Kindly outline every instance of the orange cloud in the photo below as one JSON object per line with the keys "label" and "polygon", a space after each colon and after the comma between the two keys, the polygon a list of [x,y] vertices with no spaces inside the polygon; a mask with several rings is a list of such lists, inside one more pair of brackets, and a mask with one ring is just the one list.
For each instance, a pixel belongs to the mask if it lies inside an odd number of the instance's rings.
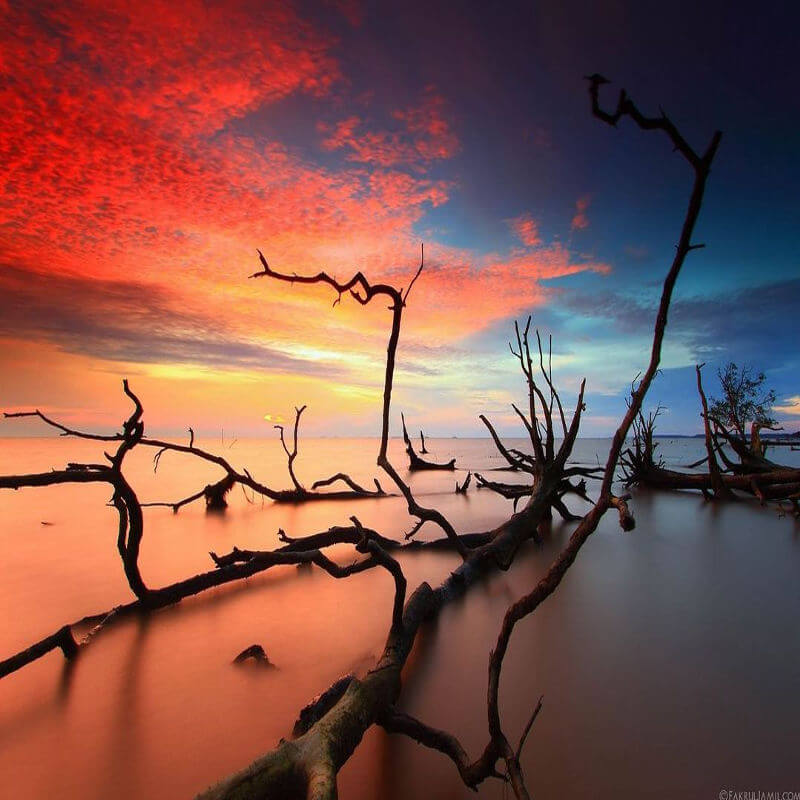
{"label": "orange cloud", "polygon": [[791,416],[800,416],[800,395],[793,395],[795,396],[790,396],[785,399],[782,404],[775,405],[774,410],[782,414],[785,414]]}
{"label": "orange cloud", "polygon": [[509,221],[515,233],[526,247],[537,247],[542,241],[539,235],[539,227],[537,223],[530,214],[524,214]]}
{"label": "orange cloud", "polygon": [[612,269],[603,262],[573,260],[568,250],[558,242],[547,245],[537,244],[534,249],[513,252],[508,255],[491,255],[476,259],[468,253],[432,246],[428,267],[419,280],[419,295],[409,303],[408,319],[413,325],[407,333],[408,338],[452,342],[483,329],[500,320],[531,311],[546,300],[549,292],[540,282],[588,271],[606,274]]}

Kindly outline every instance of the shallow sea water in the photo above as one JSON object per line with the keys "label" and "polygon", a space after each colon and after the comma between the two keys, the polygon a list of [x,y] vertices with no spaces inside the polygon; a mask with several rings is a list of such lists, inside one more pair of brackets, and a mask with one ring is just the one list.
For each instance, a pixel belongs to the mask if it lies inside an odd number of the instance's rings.
{"label": "shallow sea water", "polygon": [[[523,763],[535,797],[717,797],[721,789],[800,791],[796,752],[800,729],[800,526],[750,501],[718,508],[695,495],[637,491],[633,499],[637,530],[623,535],[610,514],[586,545],[555,595],[516,629],[500,685],[504,728],[516,737],[540,694],[545,705],[527,742]],[[0,682],[0,796],[22,800],[189,797],[221,777],[244,766],[289,733],[299,708],[345,672],[367,670],[383,645],[391,610],[392,578],[378,569],[339,582],[320,572],[282,568],[204,593],[145,621],[129,620],[106,631],[70,666],[57,651]],[[70,621],[131,599],[115,548],[116,518],[106,486],[66,486],[0,492],[0,656],[6,657]],[[572,526],[555,524],[543,546],[522,553],[510,571],[489,577],[422,631],[404,674],[402,709],[458,734],[469,752],[477,755],[487,739],[485,700],[488,657],[506,607],[534,584],[568,537]],[[351,514],[388,536],[401,536],[412,524],[399,498],[282,506],[248,501],[237,487],[226,515],[207,515],[199,503],[181,510],[147,509],[140,567],[149,586],[162,585],[211,567],[208,550],[275,547],[278,527],[300,536],[345,523]],[[341,798],[472,798],[445,757],[373,728],[340,775]],[[466,497],[452,493],[460,472],[416,474],[409,479],[420,500],[441,509],[461,532],[487,529],[508,517],[512,503],[474,485]],[[174,500],[218,477],[215,469],[173,453],[165,454],[155,475],[150,453],[142,447],[130,457],[126,471],[141,500]],[[323,439],[302,441],[297,471],[305,483],[343,469],[360,481],[390,483],[374,469],[374,440]],[[1,439],[0,473],[32,472],[100,458],[96,444],[59,438]],[[243,439],[232,445],[200,441],[276,488],[290,485],[278,442]],[[430,456],[510,481],[509,472],[487,473],[503,464],[488,439],[429,440]],[[401,555],[410,591],[422,580],[439,581],[459,563],[453,554]],[[661,451],[669,464],[685,464],[703,454],[701,439],[662,440]],[[268,671],[232,667],[235,654],[257,641],[279,668]],[[573,459],[582,463],[604,462],[608,441],[585,439],[578,442]],[[784,448],[771,453],[778,461],[800,463],[799,454]],[[477,796],[501,799],[501,784],[487,783]],[[403,465],[402,441],[391,441],[392,460]],[[333,553],[344,563],[353,557],[353,547],[340,546]]]}

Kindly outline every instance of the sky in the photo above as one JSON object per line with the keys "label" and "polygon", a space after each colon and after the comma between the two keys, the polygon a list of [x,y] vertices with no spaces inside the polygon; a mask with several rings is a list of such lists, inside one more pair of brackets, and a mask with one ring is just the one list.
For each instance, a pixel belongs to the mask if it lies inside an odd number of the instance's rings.
{"label": "sky", "polygon": [[[553,341],[553,373],[568,404],[585,376],[588,402],[581,434],[602,437],[615,429],[633,378],[646,366],[660,284],[671,261],[692,183],[692,172],[663,136],[623,123],[616,130],[591,117],[585,75],[598,70],[614,82],[604,100],[611,106],[623,85],[646,114],[664,109],[701,152],[716,128],[724,131],[695,238],[707,246],[689,255],[676,290],[662,363],[646,405],[662,405],[662,433],[695,433],[701,429],[693,366],[704,361],[707,393],[717,392],[716,370],[730,360],[765,371],[778,396],[777,415],[791,430],[800,426],[798,365],[800,164],[796,151],[800,116],[795,19],[786,3],[590,2],[318,2],[0,2],[0,409],[11,411],[36,407],[72,425],[107,431],[128,415],[120,380],[126,376],[144,404],[147,431],[268,436],[302,404],[306,435],[377,435],[390,313],[383,305],[364,308],[327,290],[247,278],[258,269],[257,247],[277,270],[301,274],[326,269],[341,280],[361,269],[369,279],[407,286],[425,244],[425,266],[405,312],[395,386],[393,432],[402,408],[412,427],[434,435],[484,435],[478,414],[487,413],[505,435],[521,435],[510,403],[523,397],[525,388],[508,348],[514,321],[527,318]],[[42,429],[18,421],[0,423],[0,436],[38,433]]]}

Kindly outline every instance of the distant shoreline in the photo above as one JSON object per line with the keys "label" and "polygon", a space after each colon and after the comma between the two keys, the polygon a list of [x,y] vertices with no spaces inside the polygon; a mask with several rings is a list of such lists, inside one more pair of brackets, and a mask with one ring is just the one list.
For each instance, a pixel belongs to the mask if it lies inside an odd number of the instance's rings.
{"label": "distant shoreline", "polygon": [[[760,439],[771,446],[800,446],[800,432],[783,435],[762,435]],[[76,439],[51,433],[39,434],[17,434],[0,430],[0,441],[5,440],[34,439],[38,440],[57,439]],[[380,437],[375,435],[314,435],[305,437],[308,440],[352,440],[375,441]],[[461,435],[439,436],[426,434],[426,440],[431,441],[465,440],[484,441],[492,441],[491,436],[479,436]],[[696,440],[705,438],[703,432],[694,434],[654,434],[652,438],[662,440],[677,439]],[[255,435],[243,434],[234,438],[241,440],[255,441],[272,439],[269,435]],[[169,438],[177,440],[185,436],[185,432],[173,433],[154,433],[161,438]],[[603,436],[579,436],[578,440],[608,440],[612,438],[610,434]],[[505,440],[525,440],[526,436],[500,434]],[[218,438],[218,434],[203,435],[198,433],[198,441],[201,437],[207,441]],[[392,435],[389,440],[402,440],[402,435]]]}

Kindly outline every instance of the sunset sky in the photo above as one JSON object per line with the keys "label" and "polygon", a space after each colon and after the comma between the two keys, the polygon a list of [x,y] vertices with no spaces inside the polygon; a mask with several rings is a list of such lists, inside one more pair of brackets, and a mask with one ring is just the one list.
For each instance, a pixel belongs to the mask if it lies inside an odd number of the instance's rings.
{"label": "sunset sky", "polygon": [[[371,279],[407,286],[425,242],[426,267],[412,294],[402,330],[394,408],[431,435],[484,435],[476,415],[487,412],[506,433],[518,432],[509,404],[524,390],[506,346],[514,321],[532,313],[537,325],[554,336],[554,374],[569,399],[585,375],[589,392],[583,435],[604,435],[614,428],[632,379],[646,364],[655,303],[676,242],[693,176],[665,138],[624,124],[616,131],[591,117],[583,74],[599,71],[613,80],[608,105],[623,84],[645,112],[667,111],[698,150],[719,127],[724,133],[696,236],[708,247],[689,256],[678,286],[662,367],[649,399],[664,405],[663,432],[692,433],[700,430],[693,364],[703,360],[710,394],[716,367],[731,359],[765,369],[788,427],[800,427],[797,339],[800,305],[797,21],[785,18],[787,4],[766,2],[736,12],[730,3],[554,2],[448,4],[435,2],[141,2],[49,3],[0,1],[0,409],[39,408],[73,424],[101,429],[117,426],[128,410],[120,379],[127,376],[144,403],[147,430],[272,435],[271,425],[305,403],[307,434],[377,434],[389,313],[383,303],[367,309],[324,290],[246,278],[259,268],[256,247],[281,271],[303,273],[325,268],[342,280],[360,268]],[[40,432],[40,427],[2,422],[0,435]]]}

